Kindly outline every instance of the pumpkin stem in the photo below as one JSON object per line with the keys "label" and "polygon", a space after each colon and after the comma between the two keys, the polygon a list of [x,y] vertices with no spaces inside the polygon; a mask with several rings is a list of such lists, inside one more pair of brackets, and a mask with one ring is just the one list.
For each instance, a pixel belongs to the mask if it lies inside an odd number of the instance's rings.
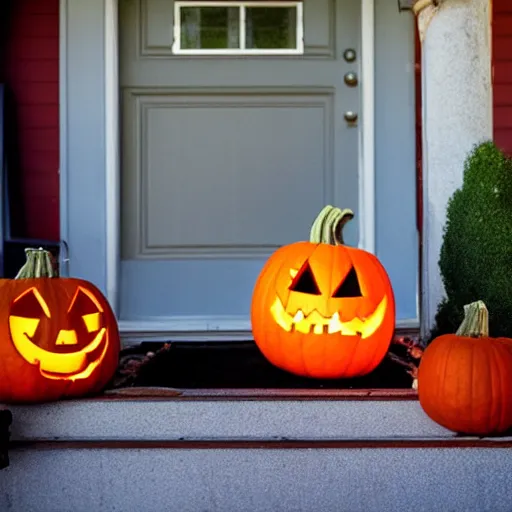
{"label": "pumpkin stem", "polygon": [[342,209],[328,205],[324,207],[315,220],[311,228],[310,235],[310,243],[324,243],[332,245],[344,245],[343,234],[343,228],[346,223],[354,217],[354,213],[349,209]]}
{"label": "pumpkin stem", "polygon": [[26,248],[25,251],[26,257],[26,261],[14,279],[23,279],[42,278],[46,277],[50,278],[57,277],[53,267],[50,252],[41,248],[37,249],[31,248]]}
{"label": "pumpkin stem", "polygon": [[488,310],[484,302],[480,300],[464,306],[464,319],[455,334],[459,336],[476,337],[488,337],[489,335]]}

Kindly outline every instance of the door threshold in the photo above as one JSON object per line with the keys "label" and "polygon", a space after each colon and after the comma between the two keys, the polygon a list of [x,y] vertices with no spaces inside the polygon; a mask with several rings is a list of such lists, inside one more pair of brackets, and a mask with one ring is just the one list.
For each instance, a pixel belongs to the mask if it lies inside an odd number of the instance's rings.
{"label": "door threshold", "polygon": [[160,331],[138,330],[125,330],[120,322],[120,335],[123,347],[128,347],[138,345],[143,342],[167,343],[170,342],[194,342],[198,343],[211,342],[237,342],[253,340],[252,331],[174,331],[170,330]]}
{"label": "door threshold", "polygon": [[165,318],[160,317],[152,318],[144,318],[125,320],[119,320],[119,327],[122,341],[126,347],[144,341],[156,342],[160,341],[165,342],[187,341],[194,342],[217,341],[244,341],[252,338],[250,322],[246,316],[176,316]]}

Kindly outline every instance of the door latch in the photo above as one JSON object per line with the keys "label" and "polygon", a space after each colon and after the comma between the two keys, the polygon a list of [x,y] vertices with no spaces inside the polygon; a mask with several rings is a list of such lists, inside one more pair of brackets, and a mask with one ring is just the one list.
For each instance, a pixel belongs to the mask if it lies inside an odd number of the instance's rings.
{"label": "door latch", "polygon": [[355,87],[358,83],[358,78],[356,73],[353,72],[349,72],[344,75],[344,78],[345,84],[351,87]]}
{"label": "door latch", "polygon": [[349,123],[354,123],[356,122],[358,118],[358,114],[355,112],[351,111],[347,111],[344,115],[345,120]]}

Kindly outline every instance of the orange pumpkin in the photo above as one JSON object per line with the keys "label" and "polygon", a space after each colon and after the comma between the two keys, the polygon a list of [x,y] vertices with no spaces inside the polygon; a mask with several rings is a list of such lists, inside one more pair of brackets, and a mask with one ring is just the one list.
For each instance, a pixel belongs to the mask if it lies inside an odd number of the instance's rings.
{"label": "orange pumpkin", "polygon": [[251,309],[252,330],[255,341],[264,356],[274,365],[296,375],[317,378],[346,378],[365,375],[377,367],[388,351],[395,327],[395,304],[391,283],[383,266],[375,256],[363,250],[347,246],[343,242],[342,230],[345,223],[353,217],[352,211],[327,206],[321,212],[313,225],[309,242],[299,242],[281,247],[269,258],[261,272],[254,288]]}
{"label": "orange pumpkin", "polygon": [[49,252],[41,250],[27,249],[27,262],[15,279],[1,279],[0,284],[2,322],[0,327],[0,402],[40,402],[81,396],[100,391],[112,377],[117,367],[120,347],[120,341],[116,319],[105,297],[92,283],[79,279],[54,277]]}
{"label": "orange pumpkin", "polygon": [[465,319],[455,334],[448,334],[437,337],[426,347],[418,368],[418,391],[420,404],[426,414],[434,421],[448,429],[460,433],[478,435],[490,435],[502,433],[512,427],[512,339],[489,337],[487,308],[481,300],[465,306]]}

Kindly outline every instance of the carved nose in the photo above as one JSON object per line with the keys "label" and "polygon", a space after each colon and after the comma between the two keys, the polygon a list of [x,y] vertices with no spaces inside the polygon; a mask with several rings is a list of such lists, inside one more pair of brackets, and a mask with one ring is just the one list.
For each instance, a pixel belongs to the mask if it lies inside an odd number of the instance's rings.
{"label": "carved nose", "polygon": [[56,345],[75,345],[78,343],[76,334],[75,330],[60,330],[56,341]]}

